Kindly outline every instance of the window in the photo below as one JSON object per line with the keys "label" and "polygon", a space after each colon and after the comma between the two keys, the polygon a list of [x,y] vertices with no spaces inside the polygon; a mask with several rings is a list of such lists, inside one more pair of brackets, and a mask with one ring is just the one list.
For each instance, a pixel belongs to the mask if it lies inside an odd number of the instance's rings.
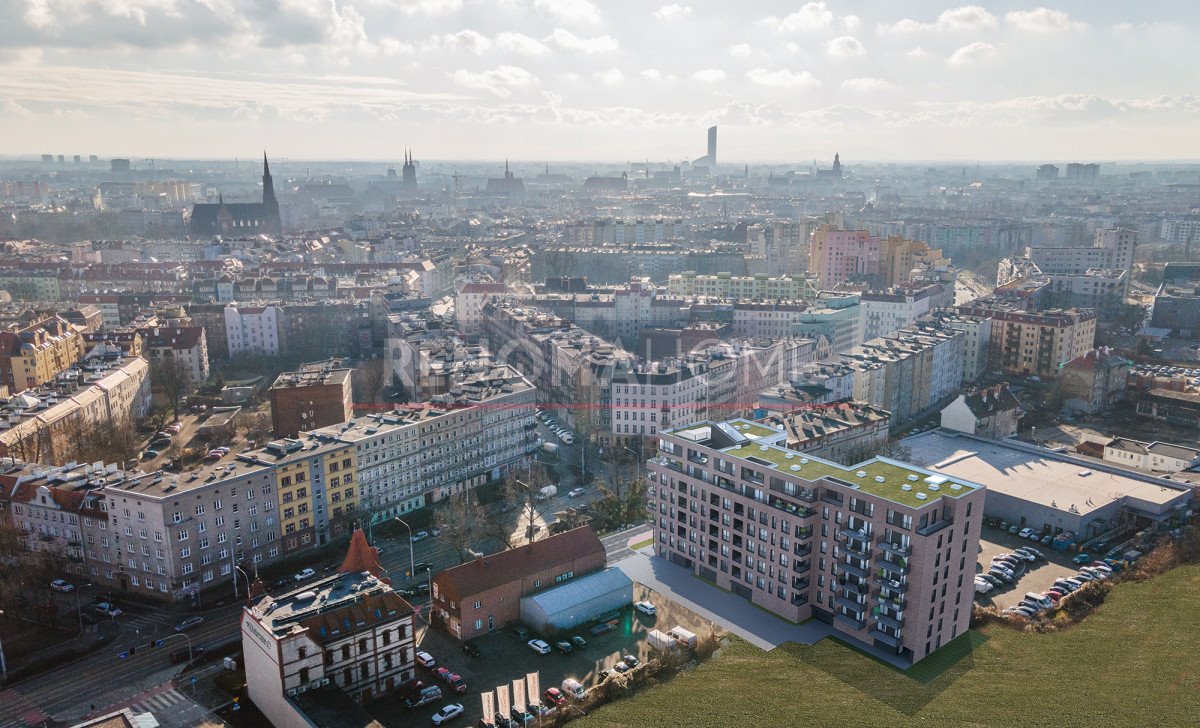
{"label": "window", "polygon": [[189,539],[189,534],[186,529],[182,529],[178,532],[177,539],[179,541],[185,541]]}

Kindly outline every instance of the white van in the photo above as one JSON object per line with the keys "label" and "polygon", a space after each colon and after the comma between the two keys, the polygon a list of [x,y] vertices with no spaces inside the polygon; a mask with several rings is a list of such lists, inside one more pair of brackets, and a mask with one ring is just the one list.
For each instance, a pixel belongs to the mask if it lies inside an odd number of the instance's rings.
{"label": "white van", "polygon": [[582,700],[586,695],[586,690],[581,683],[572,678],[566,678],[561,685],[561,689],[563,693],[575,699]]}

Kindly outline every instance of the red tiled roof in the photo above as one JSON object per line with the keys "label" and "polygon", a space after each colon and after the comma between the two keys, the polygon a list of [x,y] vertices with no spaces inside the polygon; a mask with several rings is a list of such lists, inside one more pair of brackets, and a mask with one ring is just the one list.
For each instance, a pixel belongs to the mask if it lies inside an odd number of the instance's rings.
{"label": "red tiled roof", "polygon": [[475,559],[439,573],[434,579],[439,588],[461,601],[467,597],[515,580],[532,571],[543,569],[558,564],[566,564],[595,552],[603,555],[606,550],[595,533],[589,526],[583,526],[530,544]]}

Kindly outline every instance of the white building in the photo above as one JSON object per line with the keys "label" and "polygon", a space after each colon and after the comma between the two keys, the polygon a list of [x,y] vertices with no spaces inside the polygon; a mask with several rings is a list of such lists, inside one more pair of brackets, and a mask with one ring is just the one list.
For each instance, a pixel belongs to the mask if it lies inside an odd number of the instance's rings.
{"label": "white building", "polygon": [[412,607],[392,589],[360,529],[353,536],[347,557],[337,574],[277,596],[263,595],[242,610],[241,631],[248,696],[274,726],[304,726],[329,725],[309,717],[305,692],[339,689],[360,705],[388,694],[415,675],[415,649]]}
{"label": "white building", "polygon": [[455,299],[455,321],[457,329],[466,337],[475,337],[482,333],[481,326],[483,319],[482,308],[490,297],[502,295],[507,291],[507,285],[503,283],[487,282],[467,282],[461,284],[456,288]]}
{"label": "white building", "polygon": [[811,286],[803,275],[787,275],[775,277],[766,275],[746,276],[736,276],[729,273],[720,273],[713,275],[702,275],[688,270],[687,272],[669,275],[666,293],[671,296],[690,297],[701,296],[720,299],[773,301],[784,300],[800,300],[809,294]]}
{"label": "white building", "polygon": [[[868,291],[861,294],[860,303],[862,314],[864,341],[891,334],[907,326],[932,309],[953,304],[953,286],[944,287],[939,284],[918,286],[899,286],[883,291]],[[945,293],[948,288],[950,292],[949,301]]]}
{"label": "white building", "polygon": [[1055,274],[1084,275],[1090,269],[1108,269],[1129,270],[1132,264],[1138,236],[1136,231],[1121,228],[1097,229],[1092,247],[1031,247],[1026,249],[1026,257],[1033,261],[1044,274]]}
{"label": "white building", "polygon": [[224,310],[229,356],[236,356],[242,354],[256,354],[268,356],[277,356],[280,351],[279,323],[282,317],[280,309],[275,305],[240,306],[236,303],[230,303]]}
{"label": "white building", "polygon": [[1179,472],[1200,465],[1200,449],[1156,441],[1150,443],[1124,438],[1116,438],[1104,445],[1103,460],[1130,467],[1159,472]]}

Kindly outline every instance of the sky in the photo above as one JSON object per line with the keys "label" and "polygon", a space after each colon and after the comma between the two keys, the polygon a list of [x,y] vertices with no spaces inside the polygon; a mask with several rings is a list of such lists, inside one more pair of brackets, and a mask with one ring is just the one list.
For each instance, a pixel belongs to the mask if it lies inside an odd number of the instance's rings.
{"label": "sky", "polygon": [[0,0],[0,154],[68,154],[145,157],[246,158],[262,148],[283,159],[393,159],[411,146],[417,159],[677,161],[703,155],[706,126],[718,124],[720,162],[827,162],[837,150],[848,164],[856,160],[1200,160],[1200,5],[1193,0],[1062,0],[1051,6],[1009,1],[962,5],[910,0],[834,2],[603,0]]}

